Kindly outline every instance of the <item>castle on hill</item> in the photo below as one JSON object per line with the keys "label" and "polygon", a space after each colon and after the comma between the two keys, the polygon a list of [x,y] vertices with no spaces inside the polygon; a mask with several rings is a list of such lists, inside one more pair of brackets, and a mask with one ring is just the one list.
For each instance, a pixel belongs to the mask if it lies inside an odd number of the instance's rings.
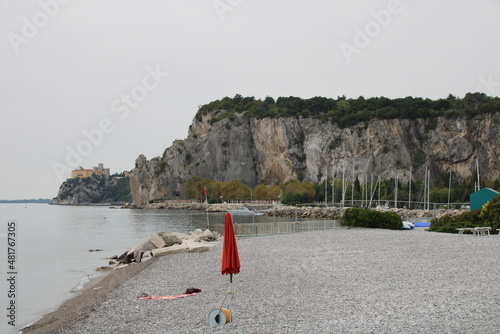
{"label": "castle on hill", "polygon": [[99,163],[97,167],[93,167],[93,169],[84,169],[81,165],[79,168],[72,171],[71,178],[84,178],[89,177],[93,175],[104,175],[109,176],[110,174],[110,169],[108,168],[104,168],[103,163]]}

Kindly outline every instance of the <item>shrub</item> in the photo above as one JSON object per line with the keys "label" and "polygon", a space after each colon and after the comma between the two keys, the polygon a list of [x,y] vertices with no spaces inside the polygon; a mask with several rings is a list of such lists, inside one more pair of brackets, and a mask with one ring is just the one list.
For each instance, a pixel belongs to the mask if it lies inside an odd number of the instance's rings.
{"label": "shrub", "polygon": [[482,209],[465,212],[456,216],[446,215],[438,219],[436,218],[431,221],[430,231],[452,233],[458,233],[457,228],[474,227],[484,227],[486,226],[491,227],[492,231],[500,228],[500,196],[498,196],[493,200],[484,205]]}
{"label": "shrub", "polygon": [[376,228],[380,228],[397,230],[401,230],[403,226],[401,218],[396,213],[392,212],[382,212],[374,210],[359,208],[349,208],[345,213],[341,220],[342,225],[346,226],[355,227]]}

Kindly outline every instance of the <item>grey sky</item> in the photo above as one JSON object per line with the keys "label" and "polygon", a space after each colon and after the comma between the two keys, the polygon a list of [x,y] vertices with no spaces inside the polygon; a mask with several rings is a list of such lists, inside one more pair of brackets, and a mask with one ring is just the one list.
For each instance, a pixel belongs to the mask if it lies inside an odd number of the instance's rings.
{"label": "grey sky", "polygon": [[51,0],[29,1],[0,0],[0,134],[2,166],[0,176],[0,199],[30,198],[35,197],[51,198],[56,195],[61,181],[75,165],[76,159],[67,158],[70,150],[83,152],[79,165],[89,168],[102,161],[113,173],[132,169],[137,156],[142,153],[151,158],[158,156],[176,139],[184,139],[199,105],[237,93],[262,98],[266,96],[333,97],[386,96],[391,98],[409,96],[436,98],[445,97],[450,93],[461,96],[470,91],[481,91],[490,95],[500,96],[500,2],[495,0],[471,1],[362,0],[354,1],[239,0],[143,1],[121,0]]}

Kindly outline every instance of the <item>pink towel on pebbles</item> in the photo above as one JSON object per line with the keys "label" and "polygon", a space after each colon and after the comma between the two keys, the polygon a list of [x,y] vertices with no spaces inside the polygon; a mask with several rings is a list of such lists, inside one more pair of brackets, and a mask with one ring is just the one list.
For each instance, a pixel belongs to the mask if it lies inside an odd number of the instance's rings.
{"label": "pink towel on pebbles", "polygon": [[191,293],[189,294],[184,294],[168,296],[151,296],[141,297],[137,299],[144,300],[169,300],[174,299],[191,296],[197,295],[199,293]]}

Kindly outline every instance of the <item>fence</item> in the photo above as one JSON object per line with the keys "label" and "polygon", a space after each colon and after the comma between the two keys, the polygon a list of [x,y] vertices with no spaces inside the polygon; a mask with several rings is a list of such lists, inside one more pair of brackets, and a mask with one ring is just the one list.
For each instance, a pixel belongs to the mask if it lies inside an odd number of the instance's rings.
{"label": "fence", "polygon": [[409,221],[413,223],[427,222],[431,222],[431,220],[435,217],[423,217],[421,218],[401,218],[405,221]]}
{"label": "fence", "polygon": [[337,228],[338,225],[337,220],[320,220],[316,221],[309,221],[287,222],[277,222],[255,223],[234,224],[235,234],[238,236],[258,236],[278,234],[284,234],[331,229]]}

